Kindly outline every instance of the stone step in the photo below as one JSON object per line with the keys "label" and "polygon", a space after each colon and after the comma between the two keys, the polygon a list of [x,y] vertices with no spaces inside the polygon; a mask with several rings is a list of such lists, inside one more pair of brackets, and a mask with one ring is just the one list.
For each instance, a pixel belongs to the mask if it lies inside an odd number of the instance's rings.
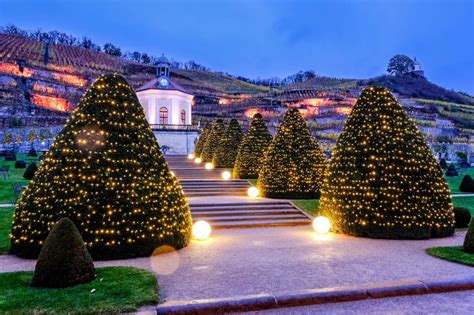
{"label": "stone step", "polygon": [[197,180],[199,179],[195,179],[191,180],[181,180],[180,183],[183,184],[220,184],[239,183],[243,183],[249,185],[249,182],[246,180],[236,179],[230,180],[218,179],[220,180],[212,179],[205,179]]}
{"label": "stone step", "polygon": [[293,215],[304,216],[300,211],[293,209],[285,209],[287,210],[280,209],[278,210],[270,209],[268,210],[264,210],[232,211],[195,211],[191,210],[192,216],[197,218],[200,217],[223,216],[227,217],[240,216],[249,216],[272,215]]}
{"label": "stone step", "polygon": [[212,191],[210,192],[184,192],[186,197],[205,197],[209,196],[210,197],[215,196],[213,197],[222,196],[244,196],[248,193],[244,192],[223,191]]}
{"label": "stone step", "polygon": [[300,212],[300,210],[290,206],[260,207],[239,207],[241,208],[234,207],[212,208],[194,208],[191,204],[191,211],[194,213],[207,213],[220,212],[224,213],[251,212],[294,212],[292,211]]}
{"label": "stone step", "polygon": [[192,204],[192,207],[197,209],[198,208],[212,209],[213,208],[222,208],[226,207],[230,208],[233,207],[237,208],[258,207],[276,205],[284,205],[288,206],[293,207],[288,201],[260,201],[256,202],[251,202],[241,203],[233,202],[214,204],[216,203],[210,204]]}
{"label": "stone step", "polygon": [[181,181],[179,182],[182,187],[230,187],[235,186],[242,187],[246,187],[248,188],[250,186],[249,183],[243,182],[225,182],[221,183],[207,182],[191,182]]}
{"label": "stone step", "polygon": [[294,219],[298,220],[300,219],[307,220],[306,216],[300,215],[263,215],[257,216],[233,216],[232,217],[226,216],[220,217],[222,216],[199,217],[199,219],[203,219],[209,222],[209,223],[214,222],[230,222],[245,221],[268,220],[273,220],[277,221],[282,220],[294,220]]}
{"label": "stone step", "polygon": [[215,222],[210,225],[214,229],[238,228],[253,228],[270,227],[291,226],[310,225],[311,221],[308,219],[300,219],[278,220],[273,220],[264,220],[244,221],[240,221],[234,222],[236,221],[224,222]]}

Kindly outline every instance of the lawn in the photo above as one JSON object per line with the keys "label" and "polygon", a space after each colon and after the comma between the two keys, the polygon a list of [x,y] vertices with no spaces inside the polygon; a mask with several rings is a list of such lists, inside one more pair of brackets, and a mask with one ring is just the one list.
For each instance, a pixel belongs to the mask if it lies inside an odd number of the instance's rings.
{"label": "lawn", "polygon": [[470,211],[472,216],[474,217],[474,196],[469,196],[471,197],[453,197],[452,200],[455,207],[461,207],[466,208]]}
{"label": "lawn", "polygon": [[319,211],[319,199],[293,199],[295,200],[291,200],[297,207],[306,212],[314,217],[315,216],[316,216]]}
{"label": "lawn", "polygon": [[108,313],[131,312],[144,305],[156,305],[159,301],[159,287],[155,276],[147,271],[131,267],[107,267],[97,269],[97,278],[92,282],[62,289],[33,288],[29,286],[33,272],[22,272],[0,273],[0,313],[20,314],[33,313]]}
{"label": "lawn", "polygon": [[[3,158],[0,158],[0,165],[10,165],[9,173],[9,177],[7,180],[0,176],[0,203],[12,203],[15,201],[15,197],[12,186],[12,182],[18,182],[25,185],[29,182],[23,178],[23,174],[26,168],[15,169],[14,167],[15,161],[4,161]],[[28,157],[24,154],[17,154],[17,160],[22,159],[26,161],[27,167],[30,162],[35,161],[39,167],[38,159],[33,157]]]}
{"label": "lawn", "polygon": [[429,255],[445,260],[474,267],[474,254],[464,252],[462,246],[457,246],[453,247],[434,247],[426,249],[426,251]]}
{"label": "lawn", "polygon": [[9,207],[5,208],[0,208],[0,254],[3,254],[7,253],[10,247],[10,243],[9,234],[11,230],[12,217],[14,209],[13,207]]}

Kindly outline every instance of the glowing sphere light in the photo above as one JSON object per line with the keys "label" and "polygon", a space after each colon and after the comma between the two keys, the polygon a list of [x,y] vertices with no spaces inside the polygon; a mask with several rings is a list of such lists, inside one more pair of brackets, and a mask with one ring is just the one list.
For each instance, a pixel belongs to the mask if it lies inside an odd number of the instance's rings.
{"label": "glowing sphere light", "polygon": [[188,155],[187,158],[191,160],[195,158],[194,153],[193,155],[192,153]]}
{"label": "glowing sphere light", "polygon": [[248,196],[251,198],[256,198],[258,197],[260,193],[258,189],[259,188],[254,187],[250,187],[247,192]]}
{"label": "glowing sphere light", "polygon": [[210,162],[208,162],[205,164],[205,168],[208,170],[215,168],[214,167],[212,163]]}
{"label": "glowing sphere light", "polygon": [[330,220],[327,217],[323,216],[317,216],[313,221],[313,228],[317,234],[327,234],[331,226]]}
{"label": "glowing sphere light", "polygon": [[201,158],[198,157],[194,159],[194,161],[196,164],[200,164],[202,162]]}
{"label": "glowing sphere light", "polygon": [[227,180],[231,178],[231,173],[228,171],[224,171],[222,174],[222,178],[225,180]]}
{"label": "glowing sphere light", "polygon": [[201,220],[194,223],[192,231],[193,237],[198,240],[203,240],[207,239],[210,235],[212,230],[210,225],[208,222],[204,221]]}

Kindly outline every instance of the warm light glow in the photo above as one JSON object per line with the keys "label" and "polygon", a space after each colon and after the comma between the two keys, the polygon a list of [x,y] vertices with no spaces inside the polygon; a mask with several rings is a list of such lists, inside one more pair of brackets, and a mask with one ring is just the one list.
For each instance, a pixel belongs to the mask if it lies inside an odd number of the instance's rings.
{"label": "warm light glow", "polygon": [[37,106],[49,109],[61,111],[65,112],[68,108],[68,102],[66,99],[58,97],[46,96],[45,95],[33,94],[31,98],[31,102]]}
{"label": "warm light glow", "polygon": [[327,234],[331,226],[330,220],[327,217],[323,216],[317,216],[313,221],[313,227],[317,234]]}
{"label": "warm light glow", "polygon": [[197,159],[196,157],[194,161],[196,164],[200,164],[202,162],[201,158],[197,157]]}
{"label": "warm light glow", "polygon": [[222,174],[222,178],[225,180],[227,180],[231,178],[231,173],[228,171],[224,171]]}
{"label": "warm light glow", "polygon": [[192,153],[188,155],[188,159],[190,159],[191,160],[195,158],[194,153],[193,155]]}
{"label": "warm light glow", "polygon": [[200,240],[204,240],[210,236],[211,232],[211,227],[209,223],[201,220],[194,223],[192,231],[193,235],[194,238]]}
{"label": "warm light glow", "polygon": [[175,174],[173,171],[170,171],[170,173],[174,178]]}
{"label": "warm light glow", "polygon": [[250,187],[247,192],[249,197],[252,198],[256,198],[258,197],[260,193],[258,189],[259,188],[254,187]]}
{"label": "warm light glow", "polygon": [[215,168],[214,167],[212,163],[210,162],[208,162],[205,164],[205,168],[208,170]]}

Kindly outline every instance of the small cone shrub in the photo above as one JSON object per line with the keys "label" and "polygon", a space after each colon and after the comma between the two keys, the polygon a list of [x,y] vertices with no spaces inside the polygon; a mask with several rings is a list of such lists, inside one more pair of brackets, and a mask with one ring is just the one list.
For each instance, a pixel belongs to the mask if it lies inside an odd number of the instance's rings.
{"label": "small cone shrub", "polygon": [[446,176],[451,177],[458,176],[458,172],[455,167],[454,165],[449,165],[446,171]]}
{"label": "small cone shrub", "polygon": [[229,124],[228,128],[226,130],[222,139],[219,143],[219,145],[214,154],[213,161],[213,165],[218,168],[233,168],[235,163],[236,155],[237,157],[238,148],[242,138],[242,131],[240,125],[236,119],[232,119]]}
{"label": "small cone shrub", "polygon": [[25,171],[23,175],[23,178],[30,180],[33,179],[34,176],[38,168],[35,162],[33,162],[29,164]]}
{"label": "small cone shrub", "polygon": [[296,108],[290,108],[285,115],[284,119],[270,145],[266,153],[264,162],[259,174],[257,184],[262,196],[270,198],[301,198],[305,199],[312,198],[319,198],[320,189],[322,184],[326,162],[323,154],[316,139],[311,134],[304,119]]}
{"label": "small cone shrub", "polygon": [[462,192],[474,192],[474,181],[470,175],[465,175],[462,180],[460,184],[459,190]]}
{"label": "small cone shrub", "polygon": [[18,168],[16,169],[22,168],[26,168],[26,162],[23,160],[17,160],[14,165],[14,168]]}
{"label": "small cone shrub", "polygon": [[469,223],[469,228],[466,234],[463,246],[465,252],[471,253],[474,254],[474,220],[471,220],[470,225]]}
{"label": "small cone shrub", "polygon": [[447,169],[448,165],[445,159],[443,157],[440,161],[440,165],[443,170]]}
{"label": "small cone shrub", "polygon": [[73,222],[68,218],[61,218],[53,227],[45,241],[37,261],[32,282],[32,286],[52,288],[63,288],[82,283],[86,283],[92,281],[95,277],[95,270],[93,262],[79,233]]}
{"label": "small cone shrub", "polygon": [[334,230],[358,236],[381,238],[400,238],[417,239],[446,236],[454,234],[454,215],[449,188],[444,178],[441,167],[434,157],[422,134],[410,120],[404,110],[386,88],[370,87],[364,90],[353,108],[336,145],[326,176],[321,198],[320,213],[330,218]]}
{"label": "small cone shrub", "polygon": [[468,227],[471,220],[471,215],[469,210],[465,208],[459,207],[454,207],[455,221],[455,227],[458,228],[464,228]]}
{"label": "small cone shrub", "polygon": [[254,116],[247,133],[243,138],[239,146],[237,155],[233,171],[234,178],[251,179],[256,179],[263,164],[264,159],[264,155],[271,142],[272,137],[260,113],[256,113]]}
{"label": "small cone shrub", "polygon": [[207,123],[205,127],[203,129],[196,143],[194,151],[194,156],[196,157],[200,157],[202,153],[203,148],[206,142],[210,132],[212,128],[212,124],[208,123]]}
{"label": "small cone shrub", "polygon": [[36,151],[33,146],[32,146],[27,155],[27,156],[32,157],[36,157],[38,156]]}
{"label": "small cone shrub", "polygon": [[37,258],[42,245],[55,222],[63,216],[73,219],[93,259],[116,259],[151,255],[156,248],[163,245],[168,245],[178,249],[187,245],[191,237],[192,221],[189,208],[179,184],[170,171],[133,88],[120,75],[108,75],[99,77],[87,92],[46,155],[34,177],[23,193],[15,212],[11,236],[11,252],[21,257]]}
{"label": "small cone shrub", "polygon": [[202,162],[212,162],[213,157],[218,147],[221,140],[223,139],[226,128],[222,119],[217,119],[213,125],[204,145],[201,155]]}

